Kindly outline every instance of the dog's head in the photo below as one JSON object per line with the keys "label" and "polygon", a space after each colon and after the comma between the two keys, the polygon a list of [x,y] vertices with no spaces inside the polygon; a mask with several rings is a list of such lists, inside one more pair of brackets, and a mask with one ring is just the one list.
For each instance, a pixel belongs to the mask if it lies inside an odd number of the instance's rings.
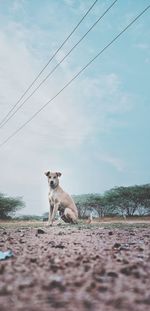
{"label": "dog's head", "polygon": [[59,184],[59,178],[62,174],[59,172],[53,172],[47,171],[49,172],[45,172],[45,176],[46,175],[48,179],[48,183],[51,189],[55,189]]}

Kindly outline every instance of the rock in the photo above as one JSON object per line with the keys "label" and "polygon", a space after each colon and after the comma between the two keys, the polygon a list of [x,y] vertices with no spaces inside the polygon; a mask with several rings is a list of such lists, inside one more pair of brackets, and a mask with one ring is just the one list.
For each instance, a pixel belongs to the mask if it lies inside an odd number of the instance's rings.
{"label": "rock", "polygon": [[2,264],[0,266],[0,274],[3,274],[5,270],[5,266],[6,265]]}
{"label": "rock", "polygon": [[137,268],[138,268],[136,264],[132,264],[134,265],[129,265],[120,269],[120,272],[128,276],[131,275],[135,275],[136,271],[137,273]]}
{"label": "rock", "polygon": [[19,239],[19,243],[24,244],[22,243],[26,243],[23,239]]}
{"label": "rock", "polygon": [[129,244],[122,244],[119,249],[122,250],[129,250]]}
{"label": "rock", "polygon": [[19,282],[18,287],[19,289],[28,288],[26,287],[31,287],[35,284],[34,283],[33,279],[29,278],[25,278],[27,279],[23,279]]}
{"label": "rock", "polygon": [[92,311],[93,309],[93,303],[90,301],[92,300],[86,299],[83,300],[83,305],[85,309],[90,311],[91,310]]}
{"label": "rock", "polygon": [[43,283],[43,288],[46,289],[51,289],[51,290],[55,288],[57,288],[61,291],[65,291],[65,286],[63,277],[59,275],[55,274],[54,274],[50,276],[49,276],[46,281],[44,285]]}
{"label": "rock", "polygon": [[38,227],[36,234],[45,234],[46,233],[43,229],[39,228]]}
{"label": "rock", "polygon": [[98,287],[98,291],[101,292],[106,292],[108,289],[108,287],[101,285],[99,286]]}
{"label": "rock", "polygon": [[64,249],[65,247],[61,242],[58,244],[57,244],[53,241],[51,241],[47,244],[50,244],[52,248],[57,248]]}
{"label": "rock", "polygon": [[84,271],[87,272],[90,270],[91,266],[87,264],[85,265],[84,266]]}
{"label": "rock", "polygon": [[118,273],[111,271],[106,274],[110,277],[117,278],[118,277]]}
{"label": "rock", "polygon": [[121,244],[116,242],[113,246],[114,249],[116,249],[120,248]]}
{"label": "rock", "polygon": [[0,296],[3,295],[7,295],[8,293],[6,284],[2,283],[0,283]]}
{"label": "rock", "polygon": [[31,257],[30,260],[30,262],[35,263],[37,262],[37,258],[35,257]]}
{"label": "rock", "polygon": [[2,234],[4,235],[7,235],[7,232],[5,231],[4,230]]}

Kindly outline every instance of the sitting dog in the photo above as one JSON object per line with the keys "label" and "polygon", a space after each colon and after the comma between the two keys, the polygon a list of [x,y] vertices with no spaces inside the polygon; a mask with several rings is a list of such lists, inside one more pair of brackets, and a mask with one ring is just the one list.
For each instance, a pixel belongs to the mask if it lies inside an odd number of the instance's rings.
{"label": "sitting dog", "polygon": [[78,211],[76,206],[73,200],[70,195],[63,191],[63,190],[59,185],[59,178],[62,174],[59,172],[49,172],[51,171],[45,172],[45,176],[46,175],[48,179],[49,189],[49,197],[48,195],[50,207],[48,224],[52,226],[57,211],[59,211],[60,216],[63,221],[67,223],[76,223],[78,218]]}

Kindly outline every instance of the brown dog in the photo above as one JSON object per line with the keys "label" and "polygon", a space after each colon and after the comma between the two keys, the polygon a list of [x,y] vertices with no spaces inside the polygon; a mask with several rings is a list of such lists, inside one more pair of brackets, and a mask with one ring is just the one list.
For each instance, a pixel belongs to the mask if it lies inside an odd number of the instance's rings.
{"label": "brown dog", "polygon": [[52,225],[57,211],[59,211],[60,216],[62,220],[68,223],[76,223],[78,218],[78,211],[76,206],[73,200],[70,196],[70,195],[63,191],[63,190],[59,185],[59,178],[62,174],[59,172],[55,172],[53,173],[49,171],[44,174],[48,177],[49,191],[49,202],[50,206],[49,217],[48,225]]}

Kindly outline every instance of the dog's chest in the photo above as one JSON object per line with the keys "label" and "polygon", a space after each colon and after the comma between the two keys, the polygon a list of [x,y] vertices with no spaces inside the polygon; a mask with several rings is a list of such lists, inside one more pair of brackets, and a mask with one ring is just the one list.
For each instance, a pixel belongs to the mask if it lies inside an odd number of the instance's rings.
{"label": "dog's chest", "polygon": [[51,205],[55,205],[53,204],[57,203],[57,195],[55,191],[50,191],[49,196],[49,201]]}

